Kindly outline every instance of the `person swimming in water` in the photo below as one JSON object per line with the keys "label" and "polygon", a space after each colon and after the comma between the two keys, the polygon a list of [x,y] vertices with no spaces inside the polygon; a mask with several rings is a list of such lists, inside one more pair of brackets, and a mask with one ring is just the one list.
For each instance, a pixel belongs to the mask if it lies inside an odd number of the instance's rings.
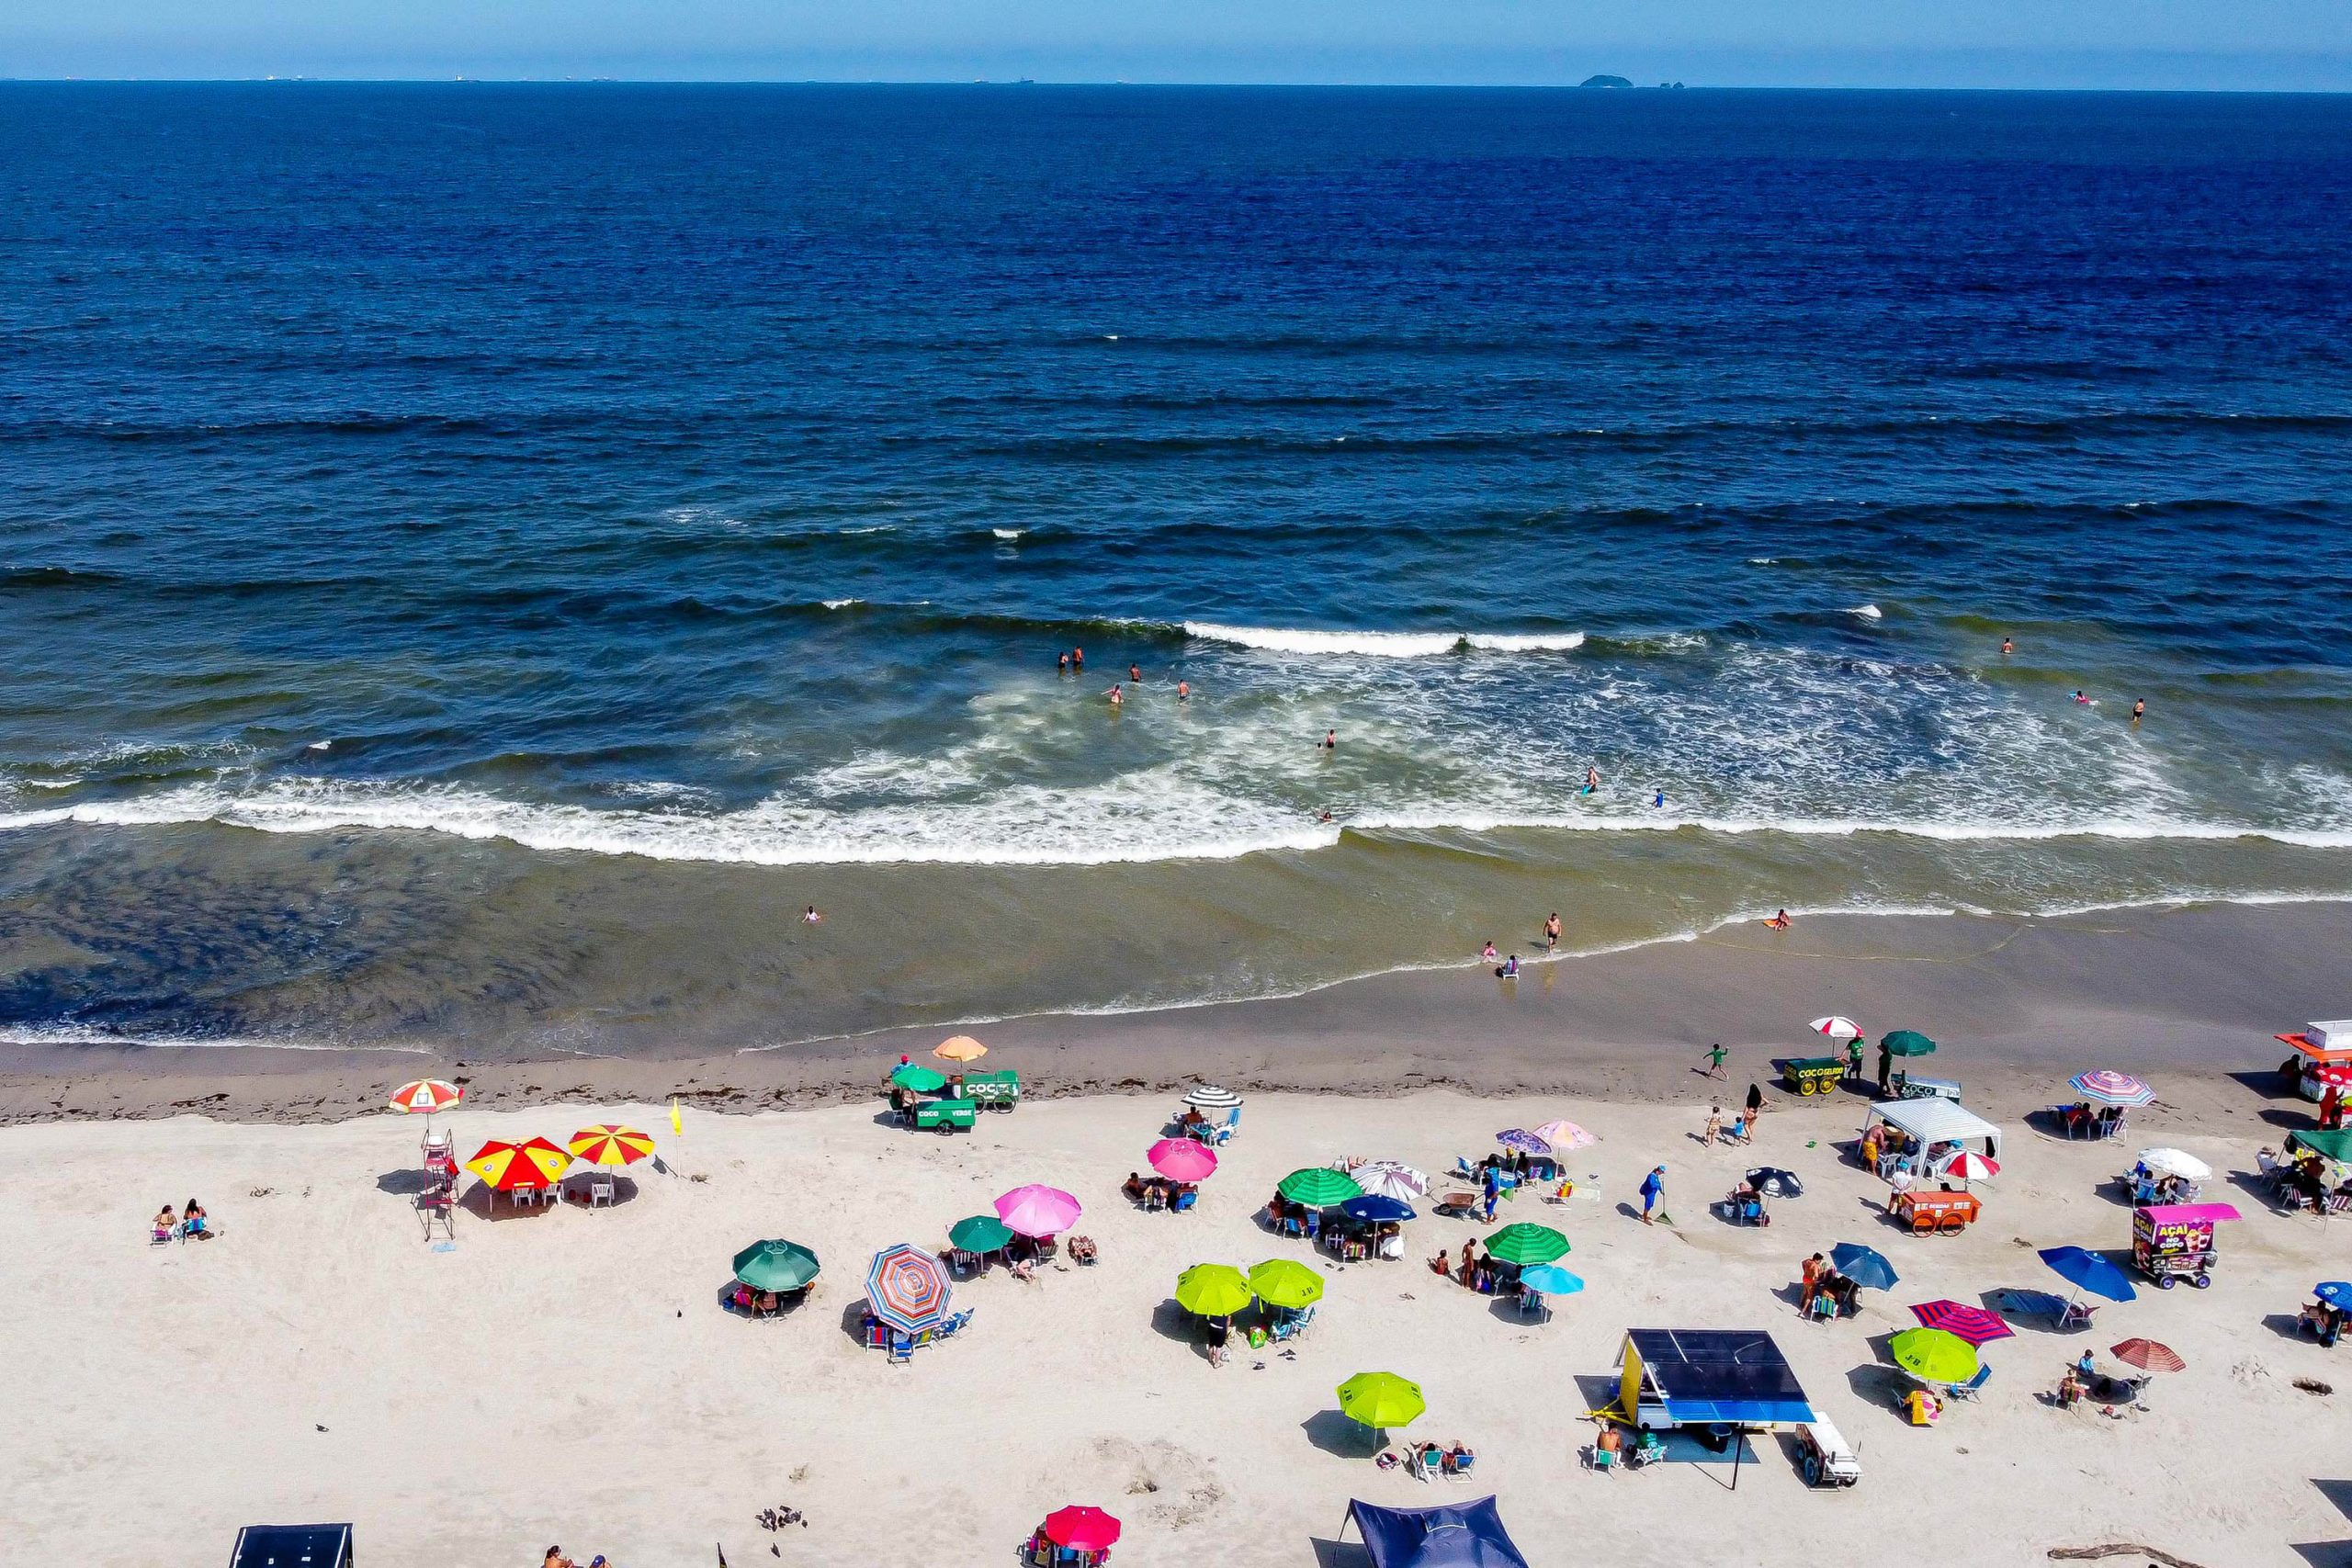
{"label": "person swimming in water", "polygon": [[2132,721],[2136,725],[2144,717],[2145,705],[2144,699],[2135,699],[2132,712]]}
{"label": "person swimming in water", "polygon": [[2082,705],[2096,705],[2095,702],[2087,697],[2083,690],[2077,689],[2073,694],[2073,699],[2075,704]]}
{"label": "person swimming in water", "polygon": [[1140,683],[1143,678],[1138,665],[1131,663],[1128,673],[1128,683]]}
{"label": "person swimming in water", "polygon": [[1327,729],[1326,736],[1318,744],[1320,750],[1336,751],[1336,729]]}
{"label": "person swimming in water", "polygon": [[1076,671],[1082,671],[1084,667],[1084,659],[1082,648],[1074,648],[1071,652],[1072,668]]}
{"label": "person swimming in water", "polygon": [[1065,676],[1069,673],[1069,654],[1065,650],[1057,656],[1057,673]]}
{"label": "person swimming in water", "polygon": [[810,904],[807,908],[802,919],[803,923],[820,923],[823,918],[815,906]]}
{"label": "person swimming in water", "polygon": [[1121,685],[1115,683],[1106,694],[1111,706],[1116,708],[1122,705],[1124,698]]}
{"label": "person swimming in water", "polygon": [[2001,652],[2005,657],[2013,653],[2014,646],[2012,639],[2005,636],[2001,645]]}
{"label": "person swimming in water", "polygon": [[1480,956],[1482,960],[1492,961],[1498,956],[1498,951],[1492,941],[1488,940],[1483,944]]}
{"label": "person swimming in water", "polygon": [[1180,679],[1177,689],[1177,693],[1180,702],[1189,700],[1189,682]]}
{"label": "person swimming in water", "polygon": [[1661,788],[1655,793],[1653,804],[1654,808],[1663,808],[1666,804],[1666,797]]}

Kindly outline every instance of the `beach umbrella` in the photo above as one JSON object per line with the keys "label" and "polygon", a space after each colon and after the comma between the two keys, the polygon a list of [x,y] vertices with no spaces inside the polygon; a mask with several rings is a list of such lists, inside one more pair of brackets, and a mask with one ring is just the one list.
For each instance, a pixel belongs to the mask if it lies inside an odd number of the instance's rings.
{"label": "beach umbrella", "polygon": [[2328,1305],[2341,1307],[2352,1304],[2352,1282],[2341,1281],[2324,1281],[2314,1287],[2312,1292],[2315,1299]]}
{"label": "beach umbrella", "polygon": [[1547,1141],[1530,1131],[1513,1128],[1496,1134],[1496,1143],[1507,1149],[1533,1155],[1549,1156],[1553,1151],[1552,1146]]}
{"label": "beach umbrella", "polygon": [[2160,1146],[2143,1150],[2137,1156],[2137,1162],[2154,1174],[2177,1177],[2189,1181],[2202,1182],[2211,1176],[2211,1168],[2203,1161],[2178,1149]]}
{"label": "beach umbrella", "polygon": [[988,1055],[988,1047],[968,1035],[958,1035],[950,1038],[934,1048],[933,1054],[937,1058],[957,1063],[968,1063]]}
{"label": "beach umbrella", "polygon": [[2176,1352],[2164,1344],[2134,1337],[2110,1348],[2110,1354],[2125,1364],[2144,1371],[2167,1373],[2184,1371],[2186,1363]]}
{"label": "beach umbrella", "polygon": [[616,1168],[624,1168],[651,1155],[655,1147],[651,1136],[625,1125],[599,1124],[575,1132],[566,1145],[572,1157],[587,1165]]}
{"label": "beach umbrella", "polygon": [[1884,1034],[1880,1043],[1880,1050],[1895,1056],[1909,1057],[1933,1054],[1937,1049],[1936,1042],[1915,1031],[1902,1030]]}
{"label": "beach umbrella", "polygon": [[2152,1088],[2137,1077],[2109,1069],[2098,1069],[2077,1075],[2069,1080],[2070,1087],[2088,1100],[2111,1106],[2127,1107],[2145,1106],[2156,1098]]}
{"label": "beach umbrella", "polygon": [[1239,1106],[1242,1102],[1241,1096],[1218,1086],[1204,1085],[1196,1087],[1182,1096],[1182,1103],[1203,1109],[1226,1109]]}
{"label": "beach umbrella", "polygon": [[1247,1278],[1235,1267],[1219,1264],[1198,1264],[1181,1272],[1174,1296],[1184,1310],[1204,1317],[1226,1317],[1246,1309],[1256,1296]]}
{"label": "beach umbrella", "polygon": [[1310,1305],[1323,1297],[1324,1277],[1313,1268],[1292,1260],[1276,1258],[1262,1262],[1250,1269],[1247,1280],[1249,1289],[1261,1301],[1277,1307],[1297,1309]]}
{"label": "beach umbrella", "polygon": [[1899,1281],[1899,1277],[1887,1259],[1872,1248],[1860,1244],[1841,1243],[1834,1247],[1831,1254],[1832,1264],[1839,1273],[1865,1288],[1890,1289]]}
{"label": "beach umbrella", "polygon": [[2136,1292],[2120,1267],[2099,1254],[2078,1247],[2064,1247],[2041,1250],[2038,1255],[2045,1264],[2079,1289],[2116,1302],[2136,1300]]}
{"label": "beach umbrella", "polygon": [[889,1081],[895,1086],[919,1093],[934,1092],[945,1087],[947,1077],[933,1069],[914,1063],[902,1063],[891,1072]]}
{"label": "beach umbrella", "polygon": [[542,1138],[535,1137],[521,1145],[494,1141],[486,1143],[465,1165],[465,1168],[481,1178],[492,1190],[510,1191],[525,1188],[538,1189],[553,1185],[571,1161],[570,1155]]}
{"label": "beach umbrella", "polygon": [[948,1235],[951,1245],[961,1251],[978,1254],[994,1252],[1009,1245],[1013,1235],[1012,1230],[993,1215],[976,1215],[959,1221],[950,1227]]}
{"label": "beach umbrella", "polygon": [[1288,1201],[1313,1207],[1328,1207],[1362,1195],[1363,1190],[1352,1178],[1327,1168],[1303,1168],[1289,1174],[1279,1182],[1277,1190]]}
{"label": "beach umbrella", "polygon": [[1598,1142],[1598,1137],[1570,1121],[1554,1120],[1533,1129],[1534,1135],[1544,1142],[1553,1153],[1559,1154],[1591,1145]]}
{"label": "beach umbrella", "polygon": [[1427,1175],[1415,1168],[1392,1160],[1372,1160],[1343,1167],[1367,1195],[1385,1196],[1408,1202],[1428,1192],[1430,1180]]}
{"label": "beach umbrella", "polygon": [[1555,1264],[1545,1264],[1525,1269],[1521,1275],[1521,1283],[1523,1289],[1544,1295],[1564,1295],[1580,1292],[1584,1288],[1584,1281],[1578,1277]]}
{"label": "beach umbrella", "polygon": [[1530,1222],[1520,1222],[1503,1227],[1487,1239],[1485,1245],[1487,1253],[1501,1261],[1521,1265],[1549,1263],[1571,1250],[1567,1238],[1555,1229]]}
{"label": "beach umbrella", "polygon": [[1081,1552],[1105,1551],[1119,1540],[1122,1531],[1120,1520],[1093,1506],[1069,1506],[1048,1515],[1044,1522],[1044,1533],[1049,1541],[1067,1550]]}
{"label": "beach umbrella", "polygon": [[1888,1342],[1889,1354],[1898,1366],[1922,1382],[1939,1383],[1964,1383],[1976,1376],[1980,1364],[1975,1345],[1942,1329],[1922,1326],[1896,1333]]}
{"label": "beach umbrella", "polygon": [[1973,1180],[1985,1179],[1997,1175],[2001,1168],[1997,1162],[1972,1151],[1962,1151],[1947,1162],[1941,1173],[1943,1179],[1959,1180],[1964,1183]]}
{"label": "beach umbrella", "polygon": [[871,1259],[865,1279],[865,1294],[875,1317],[896,1331],[911,1336],[934,1328],[945,1320],[952,1287],[946,1271],[933,1253],[902,1243],[886,1247]]}
{"label": "beach umbrella", "polygon": [[1417,1218],[1417,1212],[1407,1202],[1386,1195],[1369,1193],[1343,1201],[1339,1207],[1351,1219],[1371,1223],[1403,1222]]}
{"label": "beach umbrella", "polygon": [[1083,1205],[1069,1192],[1032,1183],[1001,1195],[993,1204],[997,1214],[1012,1231],[1030,1238],[1060,1235],[1080,1218]]}
{"label": "beach umbrella", "polygon": [[1770,1196],[1793,1198],[1803,1196],[1802,1180],[1792,1173],[1778,1168],[1758,1168],[1747,1172],[1745,1179],[1748,1186],[1754,1190]]}
{"label": "beach umbrella", "polygon": [[424,1078],[404,1084],[393,1091],[388,1101],[390,1108],[400,1112],[430,1114],[454,1108],[464,1097],[464,1089],[458,1085],[440,1079]]}
{"label": "beach umbrella", "polygon": [[748,1287],[765,1292],[783,1292],[799,1290],[811,1282],[820,1271],[817,1256],[806,1247],[787,1240],[772,1239],[758,1241],[733,1257],[734,1278]]}
{"label": "beach umbrella", "polygon": [[1215,1172],[1218,1164],[1217,1154],[1204,1145],[1188,1138],[1181,1139],[1163,1139],[1154,1144],[1147,1152],[1148,1162],[1160,1175],[1180,1182],[1198,1182]]}
{"label": "beach umbrella", "polygon": [[1860,1025],[1849,1019],[1838,1015],[1831,1015],[1812,1020],[1807,1026],[1810,1032],[1836,1040],[1846,1041],[1860,1038],[1863,1032]]}
{"label": "beach umbrella", "polygon": [[1378,1429],[1409,1424],[1426,1411],[1426,1404],[1419,1385],[1389,1372],[1363,1372],[1355,1375],[1337,1388],[1341,1413],[1364,1426]]}
{"label": "beach umbrella", "polygon": [[1944,1332],[1974,1347],[2000,1338],[2013,1337],[2014,1329],[1997,1314],[1980,1306],[1967,1304],[1946,1299],[1917,1304],[1911,1308],[1922,1325]]}

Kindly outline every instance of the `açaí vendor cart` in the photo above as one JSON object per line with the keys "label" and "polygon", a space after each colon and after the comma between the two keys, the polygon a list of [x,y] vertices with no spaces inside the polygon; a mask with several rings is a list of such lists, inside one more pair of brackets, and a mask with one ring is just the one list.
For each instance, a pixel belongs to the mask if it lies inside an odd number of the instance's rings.
{"label": "a\u00e7a\u00ed vendor cart", "polygon": [[2174,1205],[2150,1205],[2134,1208],[2132,1221],[2132,1252],[2134,1265],[2162,1290],[2171,1289],[2183,1278],[2200,1290],[2211,1285],[2211,1269],[2218,1256],[2213,1241],[2216,1224],[2242,1218],[2238,1209],[2225,1202]]}

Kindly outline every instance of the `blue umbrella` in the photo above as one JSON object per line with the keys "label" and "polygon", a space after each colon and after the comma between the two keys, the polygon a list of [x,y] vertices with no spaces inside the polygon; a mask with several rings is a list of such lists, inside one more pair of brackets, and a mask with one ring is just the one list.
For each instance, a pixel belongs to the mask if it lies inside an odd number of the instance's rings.
{"label": "blue umbrella", "polygon": [[1565,1295],[1582,1292],[1584,1284],[1580,1278],[1555,1264],[1546,1264],[1528,1268],[1521,1272],[1521,1280],[1522,1287],[1542,1295]]}
{"label": "blue umbrella", "polygon": [[2040,1250],[2039,1257],[2052,1269],[2079,1289],[2118,1302],[2135,1300],[2136,1292],[2121,1269],[2100,1254],[2075,1246]]}
{"label": "blue umbrella", "polygon": [[1831,1253],[1831,1261],[1838,1272],[1860,1286],[1883,1290],[1891,1289],[1900,1279],[1887,1259],[1873,1249],[1859,1244],[1838,1244]]}
{"label": "blue umbrella", "polygon": [[1497,1134],[1496,1142],[1507,1149],[1539,1156],[1547,1156],[1553,1153],[1551,1145],[1545,1140],[1524,1129],[1510,1129]]}
{"label": "blue umbrella", "polygon": [[1380,1194],[1367,1194],[1343,1201],[1340,1207],[1350,1218],[1368,1222],[1396,1222],[1411,1220],[1417,1217],[1415,1210],[1408,1204],[1395,1198]]}
{"label": "blue umbrella", "polygon": [[2341,1307],[2352,1303],[2352,1282],[2339,1281],[2325,1281],[2315,1286],[2312,1292],[2315,1298],[2329,1306]]}

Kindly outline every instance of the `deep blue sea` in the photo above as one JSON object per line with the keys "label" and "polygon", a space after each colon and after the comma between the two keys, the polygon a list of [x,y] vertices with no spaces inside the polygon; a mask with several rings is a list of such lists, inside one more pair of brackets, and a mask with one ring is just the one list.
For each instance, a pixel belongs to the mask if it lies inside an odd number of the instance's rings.
{"label": "deep blue sea", "polygon": [[1391,965],[1449,962],[1561,908],[1575,949],[1678,936],[1775,908],[2051,910],[2144,899],[2352,895],[2352,97],[2154,95],[248,84],[0,87],[0,1025],[35,1035],[652,1049],[1053,1008],[1116,1008],[1281,991]]}

